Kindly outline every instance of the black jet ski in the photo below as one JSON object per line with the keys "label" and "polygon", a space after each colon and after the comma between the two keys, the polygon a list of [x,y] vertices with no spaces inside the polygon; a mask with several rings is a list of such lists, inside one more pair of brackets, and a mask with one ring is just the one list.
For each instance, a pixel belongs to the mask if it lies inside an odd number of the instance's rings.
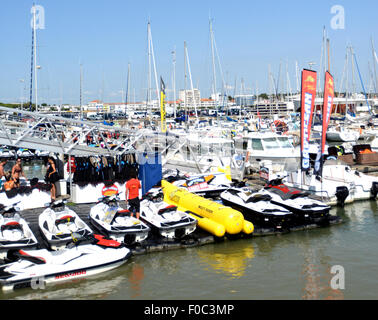
{"label": "black jet ski", "polygon": [[271,196],[252,189],[248,187],[243,187],[239,188],[233,187],[223,192],[220,196],[224,204],[233,208],[243,213],[244,218],[249,221],[250,221],[257,227],[272,229],[276,231],[289,231],[293,223],[293,213],[281,206],[271,203]]}
{"label": "black jet ski", "polygon": [[297,224],[302,225],[314,224],[321,225],[328,225],[330,218],[329,212],[331,207],[318,200],[311,198],[309,193],[288,186],[283,183],[281,178],[271,180],[261,191],[262,193],[271,196],[271,202],[284,208],[285,208],[293,213]]}

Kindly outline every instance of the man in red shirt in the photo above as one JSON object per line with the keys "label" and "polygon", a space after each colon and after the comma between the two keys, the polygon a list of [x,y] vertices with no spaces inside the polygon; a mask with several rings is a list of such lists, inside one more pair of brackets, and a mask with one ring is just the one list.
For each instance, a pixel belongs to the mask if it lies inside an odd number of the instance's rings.
{"label": "man in red shirt", "polygon": [[134,173],[131,179],[127,181],[126,186],[126,206],[129,205],[129,206],[128,210],[131,212],[131,216],[133,216],[133,213],[136,213],[136,218],[139,219],[140,211],[139,189],[141,189],[141,185],[140,180],[137,179],[136,173]]}

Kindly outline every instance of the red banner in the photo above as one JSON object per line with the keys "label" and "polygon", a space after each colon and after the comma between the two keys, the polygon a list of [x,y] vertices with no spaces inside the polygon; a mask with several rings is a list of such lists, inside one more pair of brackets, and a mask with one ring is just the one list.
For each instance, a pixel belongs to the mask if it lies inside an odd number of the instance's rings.
{"label": "red banner", "polygon": [[302,73],[301,105],[301,127],[300,131],[301,137],[301,169],[306,171],[310,169],[309,141],[311,132],[312,121],[315,102],[316,94],[317,73],[315,71],[307,70],[303,70]]}
{"label": "red banner", "polygon": [[322,125],[322,140],[321,151],[323,155],[324,153],[326,138],[326,134],[328,127],[332,110],[333,103],[334,97],[334,80],[332,75],[327,71],[325,75],[324,92],[323,110],[322,117],[323,124]]}

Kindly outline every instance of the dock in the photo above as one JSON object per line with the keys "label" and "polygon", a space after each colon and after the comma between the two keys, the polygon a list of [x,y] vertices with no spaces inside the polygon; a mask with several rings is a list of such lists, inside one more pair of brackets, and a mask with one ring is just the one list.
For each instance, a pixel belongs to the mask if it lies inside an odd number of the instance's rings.
{"label": "dock", "polygon": [[[166,239],[151,233],[148,238],[141,243],[134,244],[128,247],[131,251],[133,255],[139,255],[178,249],[183,249],[193,247],[197,247],[209,244],[213,244],[225,241],[232,241],[238,239],[252,239],[256,237],[267,236],[281,235],[286,232],[276,231],[272,229],[262,229],[255,225],[255,231],[250,235],[242,233],[235,235],[226,235],[223,237],[219,238],[198,227],[193,233],[181,239]],[[36,209],[31,209],[20,212],[21,216],[28,222],[30,227],[37,239],[41,248],[47,248],[43,240],[38,227],[38,218],[45,208],[38,208]],[[82,204],[78,204],[66,203],[70,208],[77,213],[80,218],[94,231],[89,218],[89,212],[94,203]],[[290,230],[289,232],[308,230],[321,227],[315,224],[313,225],[300,226]],[[329,227],[343,222],[341,218],[337,216],[332,216]],[[126,207],[125,202],[121,200],[120,205],[122,207]]]}

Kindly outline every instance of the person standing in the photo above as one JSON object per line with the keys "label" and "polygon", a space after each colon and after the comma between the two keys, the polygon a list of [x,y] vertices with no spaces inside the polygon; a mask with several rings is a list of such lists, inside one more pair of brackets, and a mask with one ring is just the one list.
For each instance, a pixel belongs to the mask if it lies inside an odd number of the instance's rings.
{"label": "person standing", "polygon": [[52,187],[51,188],[51,201],[55,201],[56,199],[56,190],[55,181],[56,183],[59,179],[59,176],[57,171],[54,159],[51,157],[49,157],[47,161],[47,169],[45,179],[45,181],[50,183]]}
{"label": "person standing", "polygon": [[12,172],[11,172],[13,180],[19,185],[19,180],[21,176],[25,178],[26,181],[28,181],[28,180],[25,175],[22,166],[22,161],[19,157],[16,161],[15,165],[12,168]]}
{"label": "person standing", "polygon": [[7,159],[2,159],[0,162],[0,179],[6,175],[5,170],[4,168],[8,161]]}
{"label": "person standing", "polygon": [[141,189],[141,185],[140,181],[137,177],[135,171],[132,175],[131,179],[126,182],[126,205],[130,205],[128,209],[131,213],[132,217],[134,213],[136,214],[136,218],[139,219],[140,213],[140,207],[139,190]]}

